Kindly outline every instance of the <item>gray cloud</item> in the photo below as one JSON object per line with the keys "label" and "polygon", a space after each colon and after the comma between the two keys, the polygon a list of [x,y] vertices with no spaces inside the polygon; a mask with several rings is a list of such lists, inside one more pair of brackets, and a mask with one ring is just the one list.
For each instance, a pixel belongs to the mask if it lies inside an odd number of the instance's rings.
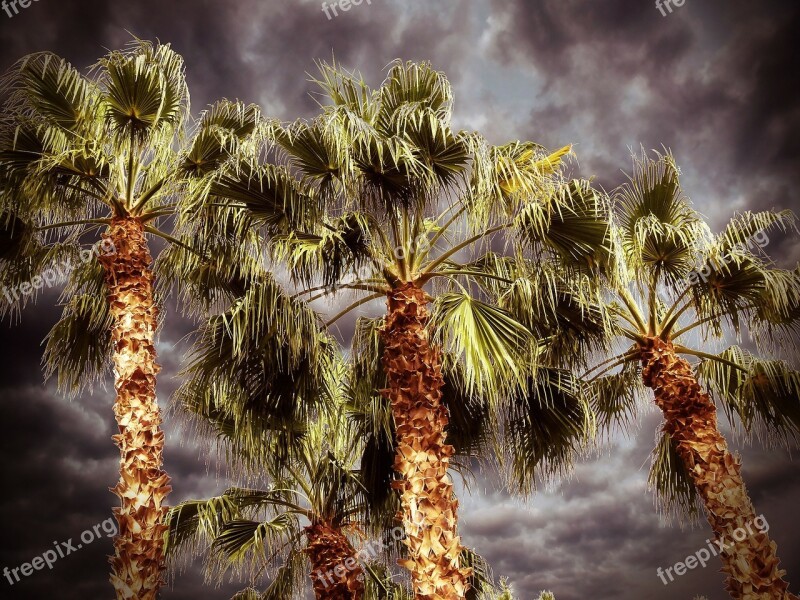
{"label": "gray cloud", "polygon": [[[79,66],[91,65],[106,48],[120,47],[132,34],[169,41],[186,57],[195,113],[221,95],[261,103],[269,114],[285,119],[306,115],[315,109],[307,76],[317,59],[336,59],[378,84],[386,64],[395,58],[428,59],[447,72],[456,89],[456,125],[483,130],[492,141],[531,139],[552,147],[576,142],[581,174],[594,174],[608,189],[620,183],[629,148],[671,146],[684,170],[684,184],[698,207],[718,226],[733,209],[797,206],[798,138],[798,51],[795,39],[800,13],[793,2],[691,1],[664,18],[650,1],[486,0],[417,3],[374,0],[328,21],[319,2],[193,1],[114,3],[95,0],[41,0],[11,20],[0,13],[0,71],[26,52],[52,49]],[[480,478],[471,495],[462,492],[463,539],[489,559],[498,575],[510,576],[521,600],[528,600],[547,587],[561,600],[694,597],[724,598],[718,564],[690,573],[664,588],[654,570],[670,566],[703,546],[709,533],[704,523],[690,530],[660,521],[646,487],[646,463],[658,419],[652,412],[630,438],[616,437],[602,455],[582,463],[571,478],[523,503],[497,491],[494,480]],[[41,383],[39,343],[58,316],[52,293],[26,311],[21,325],[0,328],[0,420],[4,493],[0,506],[5,542],[0,550],[1,565],[14,567],[108,517],[114,496],[107,491],[117,478],[110,385],[70,402]],[[785,452],[743,446],[744,473],[757,507],[768,519],[791,582],[800,583],[800,545],[795,516],[800,489],[800,470]],[[104,597],[109,594],[105,558],[112,547],[107,539],[57,563],[53,569],[0,592],[13,599]],[[223,470],[169,421],[167,431],[166,467],[173,478],[173,502],[217,493],[227,486]],[[163,405],[176,384],[186,346],[181,339],[191,327],[171,310],[159,347],[163,367],[158,394]],[[206,589],[196,564],[164,592],[164,599],[227,598],[238,586]],[[777,241],[769,248],[787,261],[800,259],[800,245]]]}

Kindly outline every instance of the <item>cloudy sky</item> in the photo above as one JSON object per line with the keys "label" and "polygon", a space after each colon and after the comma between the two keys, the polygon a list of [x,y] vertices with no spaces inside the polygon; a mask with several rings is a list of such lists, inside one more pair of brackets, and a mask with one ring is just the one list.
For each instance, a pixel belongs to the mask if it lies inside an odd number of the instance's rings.
{"label": "cloudy sky", "polygon": [[[314,109],[308,78],[316,59],[336,59],[378,85],[388,63],[395,58],[428,60],[448,74],[456,93],[455,126],[483,131],[492,141],[533,140],[552,148],[574,142],[581,172],[610,188],[620,183],[632,148],[671,147],[683,169],[685,190],[717,230],[734,209],[798,207],[800,200],[796,179],[800,165],[800,129],[798,32],[800,13],[796,0],[690,0],[664,17],[649,0],[372,0],[328,20],[318,0],[141,0],[137,2],[39,0],[10,18],[0,11],[0,71],[28,52],[51,49],[81,68],[135,36],[171,42],[186,59],[194,111],[223,96],[261,104],[267,114],[284,120],[309,115]],[[600,455],[581,464],[571,478],[523,503],[494,491],[491,479],[462,494],[463,540],[490,560],[496,573],[511,579],[520,600],[531,600],[542,589],[552,589],[560,600],[724,598],[718,564],[695,570],[665,588],[655,574],[702,548],[710,534],[705,526],[685,527],[660,521],[646,487],[647,460],[659,420],[652,410],[629,436],[613,438]],[[58,316],[54,292],[26,311],[20,324],[0,327],[0,439],[2,474],[0,567],[13,568],[108,518],[117,466],[109,389],[69,401],[41,382],[41,341]],[[800,495],[800,465],[784,450],[766,451],[733,441],[744,457],[744,475],[758,511],[765,515],[795,591],[800,590],[800,539],[796,508]],[[12,587],[0,578],[0,597],[17,599],[110,597],[104,558],[111,550],[110,539],[93,543]],[[166,467],[174,479],[173,501],[208,495],[225,488],[225,480],[168,424]],[[182,339],[191,326],[172,312],[160,341],[160,401],[166,405],[185,349]],[[228,598],[234,587],[209,591],[194,571],[178,576],[164,600]],[[798,239],[774,241],[769,250],[787,266],[800,260]]]}

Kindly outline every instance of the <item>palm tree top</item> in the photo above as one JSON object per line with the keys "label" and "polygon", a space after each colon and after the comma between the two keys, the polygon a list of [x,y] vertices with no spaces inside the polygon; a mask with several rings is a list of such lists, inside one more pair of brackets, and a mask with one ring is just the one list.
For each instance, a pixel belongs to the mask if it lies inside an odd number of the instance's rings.
{"label": "palm tree top", "polygon": [[[61,301],[66,306],[62,319],[49,335],[45,361],[50,372],[58,372],[60,386],[73,394],[98,377],[108,363],[109,324],[102,272],[97,262],[80,260],[80,253],[117,219],[135,219],[147,232],[180,249],[156,266],[163,293],[186,273],[211,260],[228,260],[246,270],[247,260],[237,255],[238,245],[217,243],[214,248],[202,247],[176,227],[177,207],[189,182],[218,168],[252,133],[261,115],[256,107],[222,99],[203,113],[197,122],[192,122],[183,60],[170,46],[136,39],[123,50],[111,51],[84,74],[56,55],[45,51],[22,58],[2,77],[3,111],[0,126],[0,284],[13,291],[54,266],[72,265]],[[16,313],[38,290],[29,296],[6,294],[0,301],[0,314]]]}
{"label": "palm tree top", "polygon": [[[604,291],[596,332],[598,339],[593,367],[584,374],[602,428],[615,423],[627,426],[633,422],[643,386],[641,375],[642,354],[656,340],[695,360],[698,379],[722,407],[734,428],[740,423],[745,432],[769,440],[797,441],[800,430],[800,381],[792,339],[800,324],[800,268],[782,269],[767,253],[770,237],[798,233],[795,215],[789,210],[738,213],[718,235],[711,232],[703,216],[696,211],[680,186],[680,171],[671,152],[635,155],[632,175],[608,198],[605,220],[610,223],[608,260],[598,281]],[[663,436],[655,452],[650,481],[671,508],[694,509],[695,492],[668,439]],[[756,353],[734,344],[721,352],[709,350],[709,343],[722,343],[748,335]],[[762,358],[776,354],[782,359]]]}

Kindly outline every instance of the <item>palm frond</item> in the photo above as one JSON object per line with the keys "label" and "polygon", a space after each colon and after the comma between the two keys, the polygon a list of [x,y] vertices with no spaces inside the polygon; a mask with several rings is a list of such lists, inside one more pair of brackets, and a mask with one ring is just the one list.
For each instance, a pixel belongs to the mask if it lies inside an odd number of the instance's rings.
{"label": "palm frond", "polygon": [[785,442],[792,442],[800,438],[800,373],[782,361],[760,359],[738,346],[732,346],[718,355],[721,360],[705,360],[697,368],[698,377],[715,399],[720,402],[731,424],[735,426],[738,419],[746,433]]}
{"label": "palm frond", "polygon": [[111,332],[112,320],[107,299],[107,291],[102,268],[96,260],[83,265],[71,273],[70,280],[64,295],[68,299],[60,319],[47,335],[43,357],[46,378],[56,374],[59,389],[74,397],[92,383],[101,379],[111,364],[112,346]]}
{"label": "palm frond", "polygon": [[657,499],[664,514],[695,520],[699,514],[699,498],[698,493],[687,469],[678,455],[674,444],[669,435],[661,432],[657,445],[653,452],[651,467],[648,477],[648,485],[656,494]]}
{"label": "palm frond", "polygon": [[38,121],[59,127],[65,131],[76,131],[96,118],[97,105],[93,103],[98,89],[65,60],[49,52],[43,52],[25,56],[12,67],[2,81],[2,87],[8,95],[6,108]]}
{"label": "palm frond", "polygon": [[188,91],[185,79],[183,58],[173,51],[169,45],[156,44],[136,39],[125,51],[112,51],[99,61],[100,82],[106,90],[104,94],[106,118],[111,130],[122,137],[129,136],[141,140],[163,128],[169,128],[171,133],[179,130],[188,113]]}
{"label": "palm frond", "polygon": [[598,432],[608,434],[617,429],[628,431],[634,427],[638,420],[639,405],[645,391],[638,368],[634,362],[630,361],[624,365],[622,369],[615,373],[601,376],[585,384],[586,388],[585,392],[589,400],[593,412],[596,416]]}
{"label": "palm frond", "polygon": [[512,486],[524,494],[534,488],[537,482],[565,473],[592,437],[595,429],[594,416],[589,405],[582,396],[580,384],[568,371],[540,366],[529,380],[526,392],[514,395],[506,417],[505,432],[499,440],[500,449],[510,462]]}
{"label": "palm frond", "polygon": [[524,382],[532,360],[532,340],[529,331],[506,311],[482,302],[464,292],[443,294],[436,299],[431,324],[435,340],[448,352],[463,361],[465,386],[469,394],[475,393],[492,401],[501,399],[509,389]]}
{"label": "palm frond", "polygon": [[643,150],[641,156],[634,156],[633,172],[628,182],[616,190],[613,200],[619,219],[622,244],[631,268],[638,279],[648,283],[653,274],[666,277],[670,283],[685,279],[694,270],[696,257],[710,244],[710,231],[700,216],[692,208],[688,199],[684,194],[679,181],[680,171],[671,153],[660,154],[656,152],[654,158],[650,158]]}

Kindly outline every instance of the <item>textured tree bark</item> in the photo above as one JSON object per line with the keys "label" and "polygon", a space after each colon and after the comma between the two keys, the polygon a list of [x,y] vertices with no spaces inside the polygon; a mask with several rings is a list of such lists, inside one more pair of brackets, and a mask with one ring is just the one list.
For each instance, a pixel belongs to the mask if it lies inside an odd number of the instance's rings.
{"label": "textured tree bark", "polygon": [[346,536],[339,528],[325,522],[316,522],[305,529],[308,541],[306,552],[312,565],[311,577],[315,594],[316,600],[362,600],[364,592],[364,575],[363,570],[357,559],[356,552]]}
{"label": "textured tree bark", "polygon": [[756,600],[798,600],[787,591],[788,584],[782,579],[786,572],[779,568],[776,544],[753,523],[757,516],[741,476],[739,461],[730,453],[725,439],[718,430],[716,408],[709,395],[702,390],[689,363],[678,355],[671,344],[655,337],[643,349],[643,382],[654,391],[655,400],[665,417],[664,429],[676,444],[678,453],[688,469],[705,507],[707,518],[716,536],[716,540],[724,545],[720,554],[727,580],[726,588],[733,599]]}
{"label": "textured tree bark", "polygon": [[155,600],[163,582],[161,576],[164,566],[165,498],[171,490],[168,474],[161,470],[164,436],[160,428],[161,419],[156,397],[156,376],[160,369],[156,362],[155,336],[157,324],[157,309],[154,303],[151,259],[141,222],[133,218],[115,218],[103,237],[106,243],[113,243],[114,252],[100,255],[99,259],[104,268],[110,308],[113,319],[112,339],[116,397],[114,411],[119,431],[113,438],[120,450],[120,481],[111,490],[120,498],[120,507],[113,509],[118,523],[118,534],[114,541],[115,555],[109,558],[112,566],[111,582],[115,589],[118,600]]}
{"label": "textured tree bark", "polygon": [[403,284],[388,293],[388,314],[383,334],[384,347],[383,362],[389,387],[381,393],[390,400],[396,428],[397,443],[394,468],[401,478],[392,485],[401,492],[401,515],[409,558],[398,562],[411,572],[413,588],[417,600],[459,600],[465,598],[471,569],[460,567],[461,541],[457,533],[457,514],[458,502],[454,497],[452,481],[448,474],[449,463],[454,451],[453,446],[446,444],[446,428],[449,421],[446,408],[441,401],[444,382],[441,370],[441,352],[431,345],[426,327],[429,319],[428,298],[423,290],[411,284]]}

